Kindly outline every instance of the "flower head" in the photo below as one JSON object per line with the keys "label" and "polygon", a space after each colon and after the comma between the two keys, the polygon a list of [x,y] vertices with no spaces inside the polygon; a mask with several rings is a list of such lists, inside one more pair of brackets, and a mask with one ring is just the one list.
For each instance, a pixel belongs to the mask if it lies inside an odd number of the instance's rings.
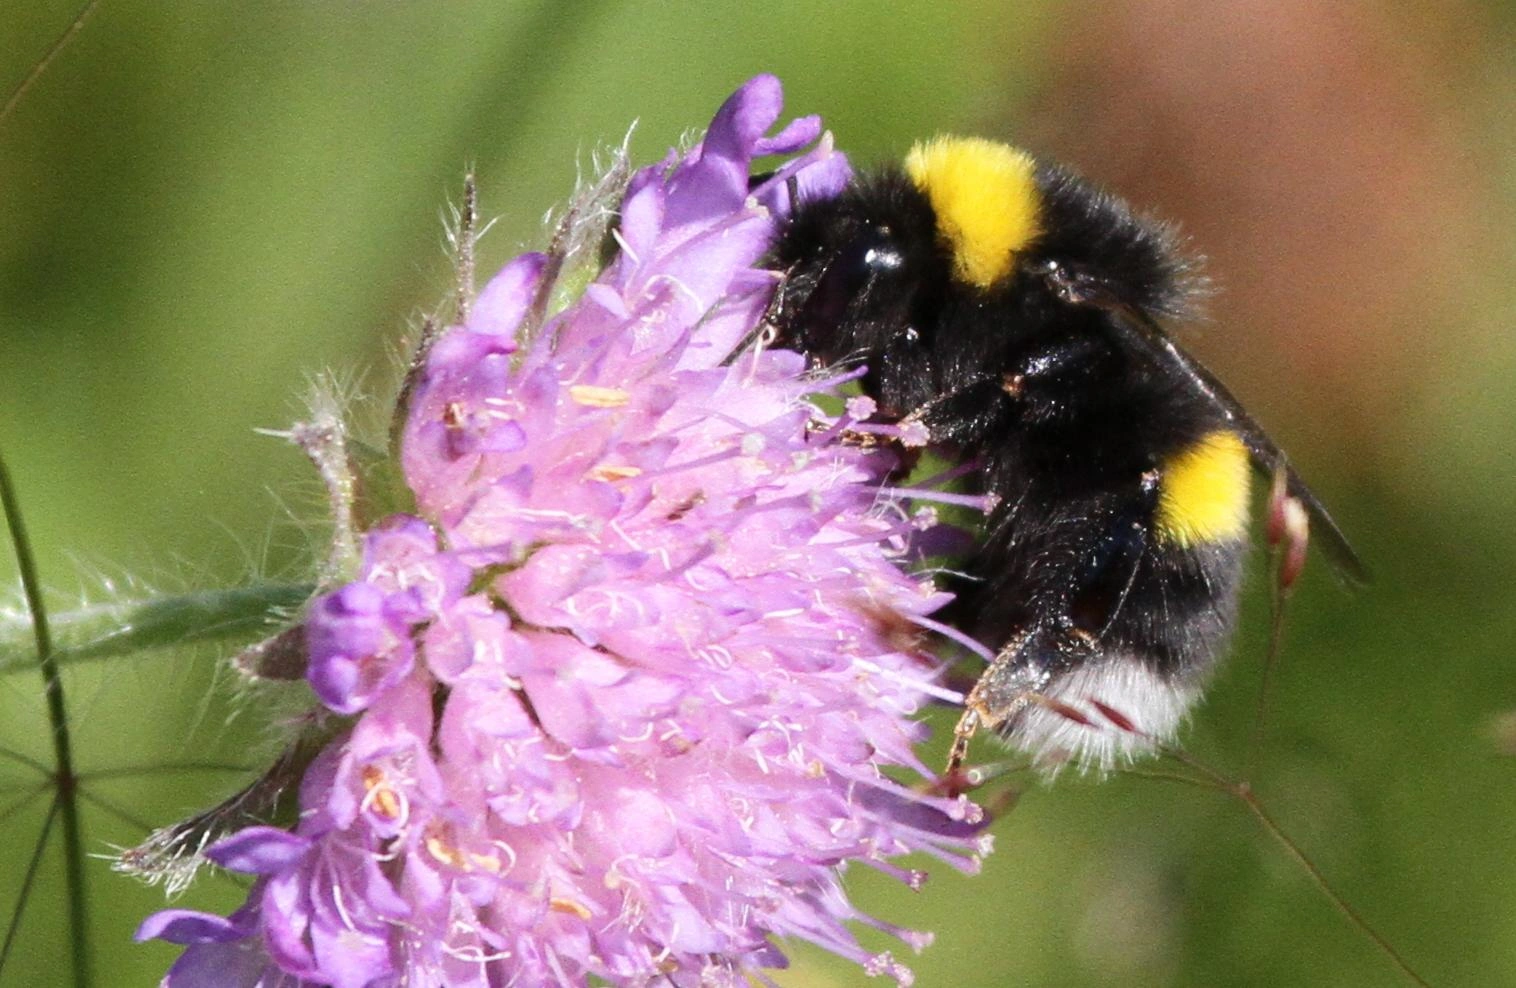
{"label": "flower head", "polygon": [[[807,396],[838,386],[807,376],[801,355],[752,345],[777,277],[759,266],[794,193],[834,194],[850,174],[813,117],[764,136],[781,113],[778,81],[760,76],[725,102],[700,144],[633,175],[619,207],[615,257],[573,303],[534,326],[562,259],[528,253],[487,284],[464,321],[437,337],[411,390],[399,456],[417,508],[367,532],[359,578],[313,602],[307,620],[308,680],[323,704],[352,722],[305,773],[297,829],[244,829],[206,852],[222,866],[257,876],[246,906],[228,919],[172,909],[149,919],[139,934],[190,944],[165,984],[336,985],[740,984],[757,970],[784,964],[775,937],[803,937],[904,983],[909,971],[860,947],[848,924],[864,920],[844,894],[837,869],[853,861],[915,880],[888,859],[922,850],[969,870],[981,848],[971,804],[922,794],[897,778],[927,773],[911,750],[923,732],[912,719],[937,670],[898,629],[944,602],[929,582],[901,571],[914,528],[900,506],[878,493],[891,455],[846,441],[847,416],[826,417]],[[754,157],[796,154],[753,188],[748,175]],[[914,947],[926,937],[894,929]]]}

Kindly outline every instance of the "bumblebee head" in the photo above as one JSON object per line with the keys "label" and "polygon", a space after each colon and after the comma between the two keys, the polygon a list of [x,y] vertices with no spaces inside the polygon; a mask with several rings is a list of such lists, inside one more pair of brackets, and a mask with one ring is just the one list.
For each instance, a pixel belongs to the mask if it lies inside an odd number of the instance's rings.
{"label": "bumblebee head", "polygon": [[867,362],[882,404],[911,408],[913,381],[925,388],[932,379],[928,359],[950,272],[950,261],[938,248],[935,218],[929,203],[898,168],[860,176],[840,196],[801,203],[774,249],[773,264],[785,274],[772,314],[782,344],[803,350],[820,364]]}

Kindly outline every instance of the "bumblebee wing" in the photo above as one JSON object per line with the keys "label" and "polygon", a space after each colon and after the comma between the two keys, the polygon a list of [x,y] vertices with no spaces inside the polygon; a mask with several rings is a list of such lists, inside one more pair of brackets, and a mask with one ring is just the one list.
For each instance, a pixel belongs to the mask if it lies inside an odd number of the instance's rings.
{"label": "bumblebee wing", "polygon": [[1050,264],[1045,276],[1052,291],[1068,303],[1104,309],[1117,336],[1131,351],[1146,358],[1213,404],[1242,438],[1255,467],[1267,475],[1281,468],[1285,469],[1287,492],[1305,506],[1316,534],[1331,564],[1349,583],[1360,584],[1367,582],[1367,570],[1336,522],[1288,461],[1287,457],[1224,385],[1204,366],[1180,349],[1150,314],[1125,302],[1098,280]]}
{"label": "bumblebee wing", "polygon": [[1268,475],[1283,467],[1286,473],[1287,492],[1305,506],[1315,531],[1330,562],[1350,583],[1361,584],[1367,581],[1367,570],[1322,502],[1289,464],[1286,455],[1218,379],[1200,363],[1180,349],[1150,315],[1121,304],[1108,309],[1114,329],[1127,345],[1155,362],[1165,371],[1175,375],[1217,408],[1243,440],[1257,469]]}

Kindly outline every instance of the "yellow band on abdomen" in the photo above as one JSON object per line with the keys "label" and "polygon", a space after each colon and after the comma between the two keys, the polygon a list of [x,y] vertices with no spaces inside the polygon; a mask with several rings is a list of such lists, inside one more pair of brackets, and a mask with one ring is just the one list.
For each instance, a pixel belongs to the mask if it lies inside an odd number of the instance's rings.
{"label": "yellow band on abdomen", "polygon": [[1161,540],[1182,547],[1241,538],[1247,532],[1251,475],[1248,450],[1235,432],[1217,430],[1168,458],[1162,463],[1156,529]]}

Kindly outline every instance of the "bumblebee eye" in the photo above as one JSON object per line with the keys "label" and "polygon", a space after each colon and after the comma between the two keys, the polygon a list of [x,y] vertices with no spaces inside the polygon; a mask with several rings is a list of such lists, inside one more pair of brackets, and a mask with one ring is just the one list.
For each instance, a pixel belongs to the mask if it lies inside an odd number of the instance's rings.
{"label": "bumblebee eye", "polygon": [[904,266],[904,258],[893,238],[891,229],[886,226],[872,226],[865,229],[850,241],[835,255],[827,273],[827,280],[835,284],[835,290],[850,296],[861,292],[872,278],[897,271]]}
{"label": "bumblebee eye", "polygon": [[831,257],[828,269],[828,276],[834,279],[839,286],[861,287],[869,275],[872,256],[883,244],[871,230],[866,230],[857,236],[845,242]]}
{"label": "bumblebee eye", "polygon": [[800,323],[810,330],[841,324],[847,318],[850,308],[870,291],[871,283],[882,276],[894,276],[905,267],[905,258],[893,238],[891,229],[883,224],[866,227],[832,253],[805,304]]}

